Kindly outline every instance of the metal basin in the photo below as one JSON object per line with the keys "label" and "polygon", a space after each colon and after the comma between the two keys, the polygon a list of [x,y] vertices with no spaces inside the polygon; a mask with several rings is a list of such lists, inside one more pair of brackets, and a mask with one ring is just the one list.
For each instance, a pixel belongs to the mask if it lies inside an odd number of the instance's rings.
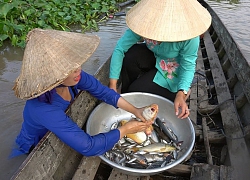
{"label": "metal basin", "polygon": [[[107,163],[113,167],[117,168],[126,174],[133,175],[149,175],[156,174],[163,171],[171,168],[182,162],[190,153],[194,145],[195,139],[195,132],[192,124],[190,118],[182,119],[178,119],[174,112],[174,107],[172,102],[160,96],[147,93],[140,93],[137,92],[133,93],[127,93],[122,95],[126,100],[137,107],[143,107],[154,103],[158,104],[159,108],[158,117],[166,122],[167,126],[171,128],[177,136],[179,140],[183,142],[182,146],[177,158],[174,162],[163,167],[152,169],[137,169],[128,167],[124,167],[120,165],[113,162],[101,155],[100,158]],[[87,123],[86,130],[90,135],[94,135],[102,132],[106,132],[110,131],[111,125],[115,122],[125,119],[129,120],[133,115],[121,109],[117,109],[112,106],[105,103],[101,103],[94,109],[88,119]]]}

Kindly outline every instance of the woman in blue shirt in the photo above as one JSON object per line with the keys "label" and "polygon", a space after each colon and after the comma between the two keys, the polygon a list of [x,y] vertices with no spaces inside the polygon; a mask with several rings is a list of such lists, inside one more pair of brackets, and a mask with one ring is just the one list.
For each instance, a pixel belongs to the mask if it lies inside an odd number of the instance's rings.
{"label": "woman in blue shirt", "polygon": [[[25,49],[21,73],[17,80],[14,88],[16,96],[22,99],[27,99],[23,113],[23,121],[20,133],[17,137],[16,142],[20,148],[11,153],[13,157],[20,154],[29,153],[32,149],[49,130],[65,143],[83,155],[88,156],[100,155],[111,149],[118,140],[127,134],[145,130],[153,122],[146,122],[142,115],[143,108],[136,108],[124,99],[117,93],[113,90],[101,84],[97,79],[83,71],[79,68],[95,50],[99,42],[98,36],[90,36],[79,33],[71,33],[62,31],[34,29],[30,31],[27,37],[27,44]],[[78,89],[87,91],[95,97],[117,108],[121,108],[132,113],[145,122],[131,121],[124,126],[106,133],[102,133],[92,136],[84,132],[81,128],[66,115],[65,111],[76,95]]]}
{"label": "woman in blue shirt", "polygon": [[111,59],[110,72],[110,82],[109,87],[117,91],[117,80],[121,77],[122,84],[121,93],[132,92],[136,91],[143,92],[147,92],[160,95],[169,99],[174,102],[175,110],[175,114],[182,119],[188,117],[189,113],[186,102],[188,91],[190,94],[190,88],[194,75],[198,49],[199,45],[199,35],[203,34],[209,27],[211,23],[211,17],[207,10],[201,6],[197,0],[141,0],[128,11],[126,18],[126,22],[129,28],[119,40],[115,48]]}

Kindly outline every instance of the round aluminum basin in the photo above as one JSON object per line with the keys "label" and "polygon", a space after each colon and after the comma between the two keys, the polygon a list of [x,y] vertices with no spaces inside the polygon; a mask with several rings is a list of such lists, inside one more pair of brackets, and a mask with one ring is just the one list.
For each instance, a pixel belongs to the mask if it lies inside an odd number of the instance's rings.
{"label": "round aluminum basin", "polygon": [[[167,126],[170,127],[177,136],[179,140],[184,142],[181,146],[181,150],[178,154],[177,158],[174,162],[163,167],[152,169],[137,169],[128,167],[124,167],[114,162],[113,162],[101,155],[100,158],[111,166],[120,170],[125,174],[141,176],[148,175],[156,174],[163,171],[171,168],[184,161],[186,157],[190,154],[195,142],[195,132],[191,121],[189,118],[183,119],[178,119],[175,114],[174,107],[173,103],[167,99],[157,95],[146,93],[134,92],[136,93],[131,93],[121,94],[126,100],[132,104],[137,107],[143,107],[154,103],[158,104],[159,108],[158,116],[161,120],[165,121]],[[94,135],[102,132],[106,132],[110,131],[110,128],[113,123],[122,120],[126,119],[128,120],[135,116],[119,108],[117,109],[112,106],[105,103],[101,103],[94,109],[88,119],[87,123],[86,130],[90,135]]]}

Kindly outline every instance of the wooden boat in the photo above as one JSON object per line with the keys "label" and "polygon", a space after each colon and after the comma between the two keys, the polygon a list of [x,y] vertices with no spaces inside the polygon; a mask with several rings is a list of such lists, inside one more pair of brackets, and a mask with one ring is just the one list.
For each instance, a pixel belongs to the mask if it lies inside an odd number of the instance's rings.
{"label": "wooden boat", "polygon": [[[190,117],[194,123],[196,134],[196,141],[194,149],[189,158],[184,162],[166,171],[156,175],[148,176],[133,176],[124,174],[106,164],[98,157],[85,157],[73,150],[62,142],[52,133],[47,133],[46,135],[29,155],[12,178],[13,180],[22,179],[81,179],[85,180],[100,179],[107,179],[111,180],[120,179],[171,179],[210,179],[214,180],[221,179],[249,179],[250,175],[250,158],[249,154],[250,148],[250,113],[249,109],[250,105],[250,70],[249,65],[235,42],[219,18],[206,2],[200,1],[208,10],[211,14],[213,20],[210,29],[206,32],[201,40],[194,81],[192,85],[192,92],[188,101],[191,112]],[[68,108],[67,113],[79,126],[84,128],[84,125],[89,115],[99,102],[86,92],[82,91]],[[95,77],[100,80],[103,84],[108,84],[108,75],[110,59],[108,59],[104,65],[96,72]]]}

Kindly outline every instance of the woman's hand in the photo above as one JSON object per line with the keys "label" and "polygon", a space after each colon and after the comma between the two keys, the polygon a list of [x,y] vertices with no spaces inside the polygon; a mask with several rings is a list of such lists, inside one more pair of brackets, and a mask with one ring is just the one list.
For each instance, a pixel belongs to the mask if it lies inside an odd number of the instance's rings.
{"label": "woman's hand", "polygon": [[145,107],[141,108],[137,108],[131,104],[122,97],[120,97],[117,104],[118,107],[133,114],[139,119],[144,122],[145,122],[147,121],[143,118],[142,113]]}
{"label": "woman's hand", "polygon": [[147,122],[147,121],[142,115],[143,112],[145,108],[146,107],[138,108],[135,107],[134,111],[132,113],[139,119],[143,122]]}
{"label": "woman's hand", "polygon": [[[187,96],[181,91],[177,92],[174,103],[175,112],[177,117],[183,119],[188,117],[190,113],[188,107],[186,103]],[[180,110],[182,111],[179,111]]]}
{"label": "woman's hand", "polygon": [[120,139],[124,137],[127,134],[133,134],[133,133],[146,131],[146,129],[153,123],[149,122],[142,122],[135,120],[131,120],[129,121],[124,125],[118,128],[118,129],[120,132]]}

